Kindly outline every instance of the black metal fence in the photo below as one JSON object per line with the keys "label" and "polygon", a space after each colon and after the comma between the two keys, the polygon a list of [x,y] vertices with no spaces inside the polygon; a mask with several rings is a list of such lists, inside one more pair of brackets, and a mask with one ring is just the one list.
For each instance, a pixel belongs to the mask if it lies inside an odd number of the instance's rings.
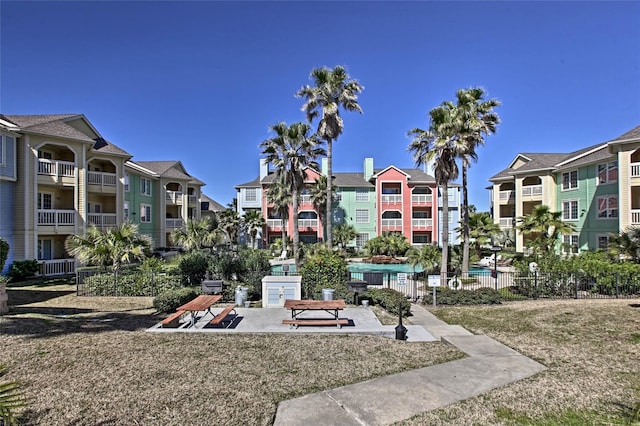
{"label": "black metal fence", "polygon": [[88,269],[76,271],[76,293],[80,296],[151,296],[153,297],[160,293],[169,289],[178,288],[182,287],[181,276],[161,273],[134,271],[125,271],[117,273],[105,270]]}

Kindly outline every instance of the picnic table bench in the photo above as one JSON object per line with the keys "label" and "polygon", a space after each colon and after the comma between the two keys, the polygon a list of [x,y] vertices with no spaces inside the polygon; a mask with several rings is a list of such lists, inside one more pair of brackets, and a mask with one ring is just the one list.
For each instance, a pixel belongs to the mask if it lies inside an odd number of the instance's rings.
{"label": "picnic table bench", "polygon": [[[226,318],[233,310],[234,316],[238,316],[235,310],[235,304],[228,304],[220,313],[216,314],[210,322],[210,324],[215,325],[222,324],[225,328],[229,328],[233,322],[233,319],[227,321]],[[229,323],[225,327],[225,322]]]}
{"label": "picnic table bench", "polygon": [[211,306],[213,305],[222,299],[222,295],[199,295],[194,299],[187,303],[177,308],[177,312],[168,318],[175,316],[178,312],[182,312],[182,314],[190,313],[190,327],[194,327],[197,319],[197,313],[201,311],[206,311],[215,316],[211,311]]}
{"label": "picnic table bench", "polygon": [[[284,305],[285,308],[291,310],[291,319],[286,319],[281,322],[296,328],[301,325],[317,325],[321,326],[330,325],[335,325],[339,328],[349,324],[349,319],[339,319],[339,312],[347,306],[344,300],[298,300],[286,299]],[[329,314],[331,318],[323,318],[300,316],[306,311],[323,311]]]}
{"label": "picnic table bench", "polygon": [[179,323],[180,319],[186,312],[182,310],[178,310],[163,320],[161,322],[161,326],[164,328],[175,328],[179,327]]}

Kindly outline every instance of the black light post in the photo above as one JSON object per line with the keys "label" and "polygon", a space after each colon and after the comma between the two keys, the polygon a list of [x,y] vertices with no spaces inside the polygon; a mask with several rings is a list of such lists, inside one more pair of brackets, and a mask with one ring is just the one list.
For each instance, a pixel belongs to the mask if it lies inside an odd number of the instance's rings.
{"label": "black light post", "polygon": [[494,265],[492,273],[492,275],[494,279],[495,289],[498,290],[497,268],[497,255],[500,250],[501,252],[501,247],[499,246],[492,246],[491,249],[494,255]]}

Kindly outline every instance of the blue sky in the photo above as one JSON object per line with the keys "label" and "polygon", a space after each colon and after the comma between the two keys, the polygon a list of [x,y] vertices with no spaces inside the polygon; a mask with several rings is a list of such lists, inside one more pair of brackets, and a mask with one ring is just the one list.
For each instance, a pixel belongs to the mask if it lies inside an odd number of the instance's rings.
{"label": "blue sky", "polygon": [[235,196],[234,186],[257,177],[260,156],[259,143],[269,137],[268,126],[279,121],[305,121],[301,100],[293,97],[315,67],[341,65],[366,88],[359,98],[365,114],[347,113],[344,133],[334,145],[334,171],[360,172],[365,157],[373,157],[375,167],[414,167],[408,148],[407,130],[428,125],[427,112],[443,101],[452,99],[458,89],[479,85],[504,104],[497,110],[502,120],[496,135],[489,137],[470,173],[470,201],[481,210],[488,210],[488,178],[508,165],[518,152],[567,152],[614,138],[640,124],[640,2],[150,2],[1,2],[0,7],[0,113],[10,114],[84,113],[105,138],[134,155],[134,161],[181,160],[190,173],[206,183],[205,193],[225,205]]}

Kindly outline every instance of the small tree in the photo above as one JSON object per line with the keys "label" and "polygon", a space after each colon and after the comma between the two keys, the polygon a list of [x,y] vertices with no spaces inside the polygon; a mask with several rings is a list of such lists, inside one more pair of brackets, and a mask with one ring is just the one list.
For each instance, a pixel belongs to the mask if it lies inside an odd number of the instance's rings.
{"label": "small tree", "polygon": [[344,300],[348,295],[348,291],[346,287],[347,267],[345,259],[339,254],[328,249],[315,251],[315,253],[305,258],[305,262],[301,269],[303,297],[309,299],[320,299],[323,288],[330,288],[334,289],[337,297]]}
{"label": "small tree", "polygon": [[333,234],[334,240],[339,247],[344,250],[351,241],[357,237],[357,233],[356,229],[352,225],[346,224],[341,224],[333,228]]}
{"label": "small tree", "polygon": [[10,248],[9,244],[2,238],[0,238],[0,273],[4,268],[4,266],[6,261],[8,257],[8,253]]}

